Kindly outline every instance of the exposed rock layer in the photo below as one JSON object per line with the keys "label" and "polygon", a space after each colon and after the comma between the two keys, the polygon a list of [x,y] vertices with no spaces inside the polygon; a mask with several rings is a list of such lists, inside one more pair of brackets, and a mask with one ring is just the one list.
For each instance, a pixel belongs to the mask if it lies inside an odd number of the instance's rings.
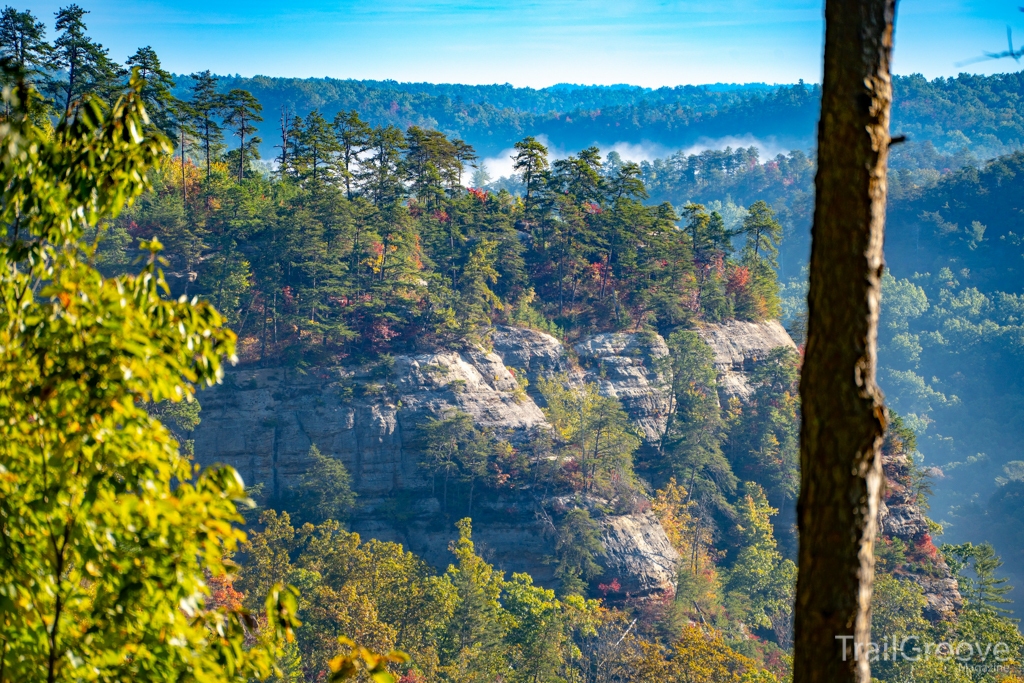
{"label": "exposed rock layer", "polygon": [[659,371],[660,361],[668,356],[668,348],[663,338],[656,334],[606,333],[593,336],[575,345],[574,349],[587,372],[586,379],[598,384],[602,395],[617,398],[634,423],[639,427],[648,443],[657,443],[665,433],[670,403],[670,389]]}
{"label": "exposed rock layer", "polygon": [[724,406],[733,397],[746,400],[753,391],[747,380],[747,374],[774,349],[784,347],[796,350],[796,345],[786,331],[778,321],[752,322],[733,320],[719,324],[707,323],[697,329],[699,334],[710,347],[714,355],[714,362],[718,375],[719,397]]}
{"label": "exposed rock layer", "polygon": [[[423,458],[420,426],[429,417],[440,417],[457,410],[470,414],[475,424],[515,444],[523,444],[550,426],[532,396],[523,395],[509,366],[522,370],[533,377],[571,371],[578,380],[583,375],[557,340],[541,333],[505,328],[496,335],[495,348],[503,354],[470,351],[396,356],[391,368],[331,368],[300,375],[282,368],[232,371],[224,385],[202,394],[202,421],[195,433],[196,456],[204,465],[219,461],[236,467],[248,484],[263,483],[269,495],[284,495],[306,470],[310,445],[342,460],[351,473],[361,506],[351,526],[366,536],[398,541],[441,569],[453,559],[446,547],[455,534],[452,521],[462,516],[474,517],[474,540],[485,557],[507,572],[529,572],[540,584],[553,585],[553,530],[564,507],[528,488],[476,496],[472,509],[443,511],[439,492],[420,463]],[[619,597],[653,597],[674,591],[677,555],[657,520],[648,513],[598,516],[606,554],[601,559],[608,583],[614,578],[621,587]],[[624,373],[612,390],[630,392],[638,411],[647,410],[640,381],[648,372],[639,366]],[[628,338],[607,347],[621,350],[636,346]]]}

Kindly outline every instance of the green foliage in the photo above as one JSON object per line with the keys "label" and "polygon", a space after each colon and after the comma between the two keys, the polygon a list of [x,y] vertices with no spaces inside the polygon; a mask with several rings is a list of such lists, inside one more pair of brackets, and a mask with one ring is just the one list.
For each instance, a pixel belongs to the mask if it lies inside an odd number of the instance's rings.
{"label": "green foliage", "polygon": [[335,669],[331,662],[337,656],[351,655],[351,644],[337,640],[344,633],[375,652],[388,652],[399,646],[416,657],[429,658],[429,653],[424,653],[451,609],[445,587],[432,578],[426,564],[396,544],[376,541],[362,542],[358,535],[345,532],[334,519],[315,526],[308,523],[298,530],[294,529],[288,514],[267,510],[261,517],[262,530],[251,534],[243,550],[243,561],[237,586],[245,596],[246,606],[259,612],[259,602],[253,598],[268,586],[281,582],[292,583],[300,588],[297,609],[303,624],[296,629],[296,640],[304,674],[311,678]]}
{"label": "green foliage", "polygon": [[704,497],[709,496],[720,507],[728,507],[727,499],[735,493],[737,481],[730,464],[722,452],[722,444],[725,434],[722,413],[719,403],[712,351],[696,332],[691,330],[676,330],[667,340],[669,351],[662,370],[669,380],[673,401],[661,447],[662,464],[685,486],[689,496]]}
{"label": "green foliage", "polygon": [[761,487],[749,481],[744,486],[744,494],[737,506],[737,525],[740,538],[740,549],[727,572],[724,588],[727,600],[739,606],[745,622],[756,627],[772,628],[783,645],[789,645],[793,600],[795,595],[796,565],[778,552],[770,517],[779,511],[770,506]]}
{"label": "green foliage", "polygon": [[[218,381],[223,360],[233,355],[234,338],[210,304],[163,298],[166,287],[157,265],[158,242],[147,243],[151,257],[140,273],[107,279],[89,265],[79,241],[87,230],[112,217],[146,188],[145,174],[167,147],[162,137],[148,131],[140,96],[141,80],[133,76],[128,92],[111,107],[87,96],[51,133],[34,125],[29,103],[35,94],[24,84],[3,94],[9,111],[0,161],[4,224],[11,227],[0,249],[0,414],[0,520],[0,614],[4,676],[12,680],[152,679],[239,680],[266,675],[272,669],[274,644],[294,623],[294,596],[276,584],[267,586],[265,607],[272,636],[264,647],[244,648],[247,615],[238,609],[207,606],[208,581],[231,571],[223,559],[246,537],[232,525],[241,520],[234,505],[246,500],[242,482],[229,467],[196,473],[166,428],[143,408],[146,404],[191,400],[195,387]],[[82,16],[74,6],[66,10],[68,23]],[[67,23],[67,40],[77,40],[74,25]],[[68,97],[77,98],[77,85],[70,84]]]}
{"label": "green foliage", "polygon": [[[958,577],[960,591],[970,609],[995,616],[1006,616],[1010,611],[1002,606],[1012,602],[1004,596],[1013,588],[1007,585],[1007,578],[996,578],[996,572],[1003,564],[990,543],[975,545],[969,542],[958,545],[944,544],[941,549],[953,574]],[[968,570],[974,573],[973,577],[963,572]]]}
{"label": "green foliage", "polygon": [[588,383],[578,387],[571,387],[566,376],[558,376],[551,379],[539,378],[538,387],[546,402],[545,414],[566,447],[561,454],[572,458],[570,466],[578,475],[575,485],[584,493],[594,491],[613,495],[628,492],[633,481],[632,455],[640,445],[640,439],[617,399],[600,395],[596,384]]}
{"label": "green foliage", "polygon": [[572,508],[564,517],[558,525],[555,543],[555,575],[560,583],[560,588],[563,595],[582,595],[586,593],[587,583],[601,574],[604,570],[596,561],[598,556],[604,552],[600,537],[600,526],[585,508]]}
{"label": "green foliage", "polygon": [[309,522],[316,524],[332,520],[344,521],[356,506],[356,496],[351,487],[351,478],[343,463],[336,458],[322,454],[316,446],[312,444],[307,456],[312,461],[300,478],[297,486],[287,490],[285,494],[286,500],[281,501],[281,507],[290,510],[300,523]]}
{"label": "green foliage", "polygon": [[470,415],[463,412],[456,412],[451,415],[440,419],[428,418],[422,428],[424,433],[424,461],[420,464],[430,472],[435,490],[438,477],[442,480],[442,510],[448,511],[448,487],[450,482],[457,482],[465,485],[467,497],[467,511],[472,511],[475,486],[479,482],[496,487],[504,486],[512,475],[518,476],[525,473],[526,464],[515,457],[515,449],[505,442],[496,442],[490,434],[476,428]]}
{"label": "green foliage", "polygon": [[770,500],[782,507],[796,500],[798,479],[799,437],[799,399],[797,389],[798,369],[798,357],[790,348],[781,347],[771,351],[766,359],[751,373],[750,384],[754,391],[748,402],[739,407],[730,418],[727,454],[739,478],[761,482]]}

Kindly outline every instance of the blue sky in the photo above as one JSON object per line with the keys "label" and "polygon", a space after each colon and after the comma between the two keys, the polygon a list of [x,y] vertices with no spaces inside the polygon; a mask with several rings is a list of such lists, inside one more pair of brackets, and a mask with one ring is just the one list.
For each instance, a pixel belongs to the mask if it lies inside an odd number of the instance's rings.
{"label": "blue sky", "polygon": [[[598,84],[629,83],[650,86],[728,82],[769,82],[819,81],[822,34],[822,2],[803,0],[432,0],[401,0],[291,2],[278,0],[76,0],[87,9],[90,34],[121,60],[141,45],[152,45],[168,69],[182,74],[208,68],[221,74],[390,79],[409,81],[496,83],[541,87],[563,82]],[[903,0],[898,9],[895,72],[922,73],[929,77],[954,75],[960,72],[991,73],[1020,69],[1011,59],[956,66],[986,50],[1004,51],[1006,25],[1014,27],[1018,46],[1024,39],[1024,16],[1015,2],[1003,0]],[[52,15],[60,3],[23,2],[16,6],[29,8],[52,28]]]}

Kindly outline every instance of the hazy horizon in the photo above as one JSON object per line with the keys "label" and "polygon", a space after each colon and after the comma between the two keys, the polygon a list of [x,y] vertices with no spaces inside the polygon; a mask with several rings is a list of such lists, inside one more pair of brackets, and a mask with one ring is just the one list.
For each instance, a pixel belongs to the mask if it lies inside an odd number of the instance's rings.
{"label": "hazy horizon", "polygon": [[[370,4],[344,0],[307,2],[300,6],[260,1],[203,3],[192,0],[86,0],[88,32],[121,62],[140,45],[152,45],[168,70],[183,74],[208,69],[216,73],[301,78],[331,78],[482,85],[497,84],[541,88],[563,83],[605,85],[629,83],[647,87],[725,83],[787,83],[819,81],[823,33],[822,2],[779,0],[769,3],[734,0],[711,4],[691,0],[623,2],[564,0],[522,2],[511,5],[450,0],[382,1]],[[1006,59],[960,64],[1006,48],[1006,27],[1016,28],[1024,39],[1024,17],[1013,4],[970,0],[904,0],[898,10],[894,73],[920,73],[930,79],[964,72],[984,74],[1004,72],[1017,65]],[[31,1],[25,4],[53,31],[53,14],[62,3]]]}

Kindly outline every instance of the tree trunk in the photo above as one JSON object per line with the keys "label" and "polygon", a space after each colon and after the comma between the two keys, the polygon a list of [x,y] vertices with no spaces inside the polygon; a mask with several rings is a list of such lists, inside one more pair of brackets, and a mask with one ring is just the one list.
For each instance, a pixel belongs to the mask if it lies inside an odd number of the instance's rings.
{"label": "tree trunk", "polygon": [[874,567],[873,551],[881,476],[880,447],[885,427],[884,405],[875,380],[877,319],[880,300],[891,89],[890,68],[896,0],[827,0],[822,108],[818,136],[818,166],[810,275],[808,339],[802,372],[801,489],[798,511],[800,536],[799,569],[795,615],[794,682],[799,683],[869,683],[869,663],[864,655],[870,638],[870,604]]}
{"label": "tree trunk", "polygon": [[187,189],[186,180],[185,157],[185,132],[184,127],[182,124],[181,133],[181,147],[180,145],[181,161],[182,189],[183,203],[183,208],[187,209]]}
{"label": "tree trunk", "polygon": [[244,143],[245,137],[245,122],[243,118],[240,129],[239,168],[239,172],[238,181],[240,185],[243,181],[244,173],[244,165],[245,147]]}

